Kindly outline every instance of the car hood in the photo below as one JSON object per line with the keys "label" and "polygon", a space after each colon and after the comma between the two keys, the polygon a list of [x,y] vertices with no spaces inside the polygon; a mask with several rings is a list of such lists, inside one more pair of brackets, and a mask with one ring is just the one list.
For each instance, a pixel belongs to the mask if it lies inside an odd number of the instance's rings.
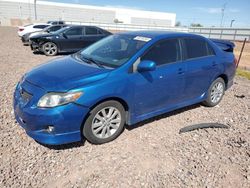
{"label": "car hood", "polygon": [[51,37],[55,36],[55,34],[49,33],[39,33],[35,35],[30,37],[31,40],[37,39],[43,37],[43,38],[47,37]]}
{"label": "car hood", "polygon": [[25,75],[25,80],[31,83],[44,89],[48,92],[55,91],[67,91],[74,88],[77,88],[84,85],[103,79],[108,76],[108,73],[113,69],[108,69],[96,67],[96,65],[88,64],[84,62],[81,62],[75,59],[70,56],[65,57],[53,60],[45,64],[39,66],[35,68],[29,72]]}
{"label": "car hood", "polygon": [[39,35],[47,35],[49,33],[42,31],[38,31],[40,32],[35,32],[30,34],[29,36],[32,37]]}

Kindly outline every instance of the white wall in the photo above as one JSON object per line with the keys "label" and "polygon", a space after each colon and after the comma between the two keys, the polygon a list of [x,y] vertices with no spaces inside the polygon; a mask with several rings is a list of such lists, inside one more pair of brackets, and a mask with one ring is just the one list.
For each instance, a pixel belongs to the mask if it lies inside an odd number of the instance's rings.
{"label": "white wall", "polygon": [[[110,23],[114,23],[114,19],[117,19],[125,24],[154,25],[171,26],[172,28],[175,24],[176,14],[171,13],[159,12],[147,11],[123,8],[109,7],[94,6],[74,4],[58,3],[46,1],[37,1],[37,17],[39,21],[55,20],[62,19],[67,21],[92,22]],[[34,20],[34,0],[0,0],[0,20],[2,23],[14,18],[17,19],[29,19]]]}

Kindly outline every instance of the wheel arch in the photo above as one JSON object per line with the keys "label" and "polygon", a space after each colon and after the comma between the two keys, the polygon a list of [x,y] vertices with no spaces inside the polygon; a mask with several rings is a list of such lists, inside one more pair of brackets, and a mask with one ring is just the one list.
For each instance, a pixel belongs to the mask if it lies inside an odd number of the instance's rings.
{"label": "wheel arch", "polygon": [[129,111],[129,106],[127,102],[123,99],[119,97],[107,97],[109,98],[105,98],[100,100],[90,107],[88,112],[84,118],[81,125],[81,135],[83,135],[82,133],[83,127],[90,113],[95,107],[104,102],[109,101],[116,101],[118,102],[123,106],[126,113],[125,121],[126,125],[128,123],[130,118]]}
{"label": "wheel arch", "polygon": [[47,43],[51,43],[55,44],[57,48],[57,52],[56,55],[61,52],[59,45],[54,41],[53,40],[45,39],[47,40],[42,40],[44,41],[39,44],[39,45],[42,52],[44,53],[43,49],[43,45],[45,45]]}
{"label": "wheel arch", "polygon": [[223,79],[225,83],[226,88],[227,90],[228,82],[228,76],[225,74],[220,74],[220,75],[216,77],[219,78],[219,77]]}
{"label": "wheel arch", "polygon": [[108,97],[100,100],[90,107],[90,111],[96,107],[98,105],[104,102],[112,100],[116,101],[122,104],[126,112],[127,111],[129,110],[129,107],[126,101],[123,99],[119,97]]}
{"label": "wheel arch", "polygon": [[43,39],[39,41],[39,44],[41,48],[45,43],[49,42],[54,43],[57,47],[59,51],[59,47],[58,43],[53,40],[47,39]]}

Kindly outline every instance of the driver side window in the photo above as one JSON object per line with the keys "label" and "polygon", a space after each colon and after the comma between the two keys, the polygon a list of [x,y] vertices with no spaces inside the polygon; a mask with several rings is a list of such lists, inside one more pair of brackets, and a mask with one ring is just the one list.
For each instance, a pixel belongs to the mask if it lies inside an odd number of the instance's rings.
{"label": "driver side window", "polygon": [[84,34],[83,33],[83,31],[82,33],[83,29],[79,27],[75,28],[72,28],[65,32],[66,35],[69,36],[76,36]]}
{"label": "driver side window", "polygon": [[180,53],[179,40],[177,39],[166,39],[168,40],[161,41],[156,43],[141,59],[142,60],[150,60],[155,62],[157,66],[158,66],[170,63],[176,62],[180,60]]}

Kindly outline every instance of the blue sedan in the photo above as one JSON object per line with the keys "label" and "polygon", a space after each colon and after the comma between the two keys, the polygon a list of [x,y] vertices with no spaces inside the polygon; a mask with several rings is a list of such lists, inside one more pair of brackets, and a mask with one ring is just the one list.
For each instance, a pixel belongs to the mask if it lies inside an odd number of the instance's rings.
{"label": "blue sedan", "polygon": [[24,75],[16,87],[14,95],[14,106],[15,118],[25,130],[29,136],[41,143],[54,145],[80,141],[83,137],[93,144],[102,144],[113,140],[118,137],[123,130],[125,124],[132,126],[136,123],[149,118],[180,108],[197,103],[202,103],[207,106],[212,107],[216,105],[222,100],[225,90],[232,86],[236,68],[235,59],[233,52],[234,44],[227,41],[216,40],[212,41],[201,36],[191,34],[157,31],[137,31],[111,35],[72,55],[53,60],[36,68]]}

